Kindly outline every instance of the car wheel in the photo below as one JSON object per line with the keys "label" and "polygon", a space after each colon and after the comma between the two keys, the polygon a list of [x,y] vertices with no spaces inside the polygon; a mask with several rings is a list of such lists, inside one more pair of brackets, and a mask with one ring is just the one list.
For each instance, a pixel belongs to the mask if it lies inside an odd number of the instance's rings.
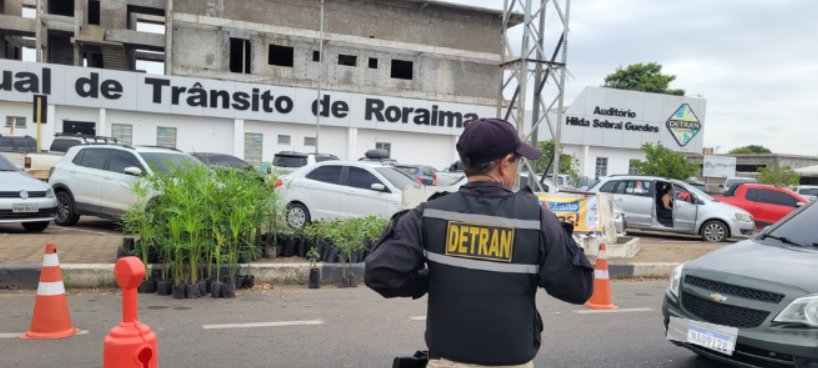
{"label": "car wheel", "polygon": [[704,224],[701,230],[701,235],[704,241],[713,242],[722,242],[726,240],[729,236],[729,231],[726,226],[722,222],[716,221],[711,221]]}
{"label": "car wheel", "polygon": [[292,203],[288,208],[286,215],[287,222],[290,227],[298,229],[303,227],[307,225],[310,221],[310,216],[309,212],[306,207],[302,204],[298,203]]}
{"label": "car wheel", "polygon": [[75,206],[73,198],[66,192],[62,191],[57,193],[58,208],[56,217],[54,221],[57,225],[64,226],[74,226],[79,220],[79,216],[75,212]]}
{"label": "car wheel", "polygon": [[41,232],[47,228],[51,222],[45,221],[42,222],[28,222],[22,223],[22,225],[26,231],[31,232]]}

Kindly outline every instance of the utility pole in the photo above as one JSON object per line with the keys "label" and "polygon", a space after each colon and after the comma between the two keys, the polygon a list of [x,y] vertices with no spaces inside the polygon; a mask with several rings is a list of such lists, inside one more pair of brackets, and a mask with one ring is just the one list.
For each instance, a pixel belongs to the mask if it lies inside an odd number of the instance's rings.
{"label": "utility pole", "polygon": [[324,74],[324,54],[323,50],[324,42],[324,13],[325,7],[324,0],[321,0],[320,13],[320,33],[319,56],[319,75],[317,91],[316,110],[317,119],[315,143],[315,153],[319,154],[320,129],[323,111],[321,102],[322,98],[322,81]]}
{"label": "utility pole", "polygon": [[[540,0],[536,8],[533,0],[505,0],[504,4],[502,24],[501,57],[499,69],[501,75],[497,103],[497,117],[507,120],[516,126],[522,140],[536,144],[538,130],[542,122],[546,123],[555,142],[554,163],[554,173],[559,173],[560,129],[564,100],[567,53],[568,17],[570,6],[570,0]],[[553,8],[549,12],[561,23],[554,35],[559,34],[551,60],[545,60],[545,16],[547,8]],[[526,123],[527,93],[527,82],[529,78],[530,64],[534,64],[534,100],[532,106],[532,118],[529,130]],[[512,48],[508,31],[518,23],[522,23],[522,46],[518,56]],[[550,84],[556,87],[555,96],[548,105],[541,97],[550,77],[556,78],[559,72],[559,82]],[[534,189],[543,192],[543,188],[538,180],[531,181],[531,177],[536,176],[535,165],[527,159],[523,159],[523,165],[530,174],[529,183],[535,185]],[[556,103],[558,105],[556,133],[549,116]],[[505,91],[513,91],[512,99],[506,101],[504,95]],[[562,57],[560,62],[555,61],[560,52]]]}

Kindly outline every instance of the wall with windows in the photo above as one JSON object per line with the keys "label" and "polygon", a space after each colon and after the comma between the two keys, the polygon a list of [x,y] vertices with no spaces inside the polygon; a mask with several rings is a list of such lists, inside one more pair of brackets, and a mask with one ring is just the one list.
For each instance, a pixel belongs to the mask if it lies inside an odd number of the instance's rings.
{"label": "wall with windows", "polygon": [[[262,161],[270,163],[276,153],[283,151],[314,152],[316,146],[304,144],[311,138],[315,138],[316,131],[314,126],[271,122],[253,121],[247,120],[244,125],[244,133],[257,133],[262,134],[263,142]],[[348,137],[347,128],[322,126],[320,130],[320,153],[328,153],[337,155],[342,159],[346,158]],[[278,142],[280,137],[282,143]],[[288,138],[290,143],[286,143]]]}
{"label": "wall with windows", "polygon": [[427,164],[442,170],[458,159],[455,146],[458,137],[404,132],[392,132],[358,129],[355,157],[351,157],[352,161],[363,157],[366,151],[377,147],[377,143],[388,143],[391,147],[391,157],[400,163],[411,164]]}
{"label": "wall with windows", "polygon": [[106,120],[108,125],[114,124],[131,125],[134,144],[139,145],[158,145],[162,141],[159,128],[173,128],[164,132],[172,135],[175,128],[176,142],[175,148],[187,152],[211,152],[232,154],[234,150],[234,120],[203,117],[128,112],[117,110],[108,110]]}

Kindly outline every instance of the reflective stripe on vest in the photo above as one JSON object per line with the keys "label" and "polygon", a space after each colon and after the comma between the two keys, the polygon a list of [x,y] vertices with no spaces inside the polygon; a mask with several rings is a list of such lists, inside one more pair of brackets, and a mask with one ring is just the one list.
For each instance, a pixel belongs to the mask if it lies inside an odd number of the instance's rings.
{"label": "reflective stripe on vest", "polygon": [[493,226],[512,227],[517,229],[532,230],[540,230],[540,220],[523,220],[508,218],[486,215],[463,213],[426,208],[423,213],[423,217],[429,218],[433,218],[450,221],[456,221],[472,223],[478,223]]}
{"label": "reflective stripe on vest", "polygon": [[428,261],[435,262],[441,264],[469,269],[504,273],[527,274],[539,274],[539,265],[512,264],[508,264],[489,261],[474,260],[457,257],[453,257],[435,253],[424,250],[424,255]]}

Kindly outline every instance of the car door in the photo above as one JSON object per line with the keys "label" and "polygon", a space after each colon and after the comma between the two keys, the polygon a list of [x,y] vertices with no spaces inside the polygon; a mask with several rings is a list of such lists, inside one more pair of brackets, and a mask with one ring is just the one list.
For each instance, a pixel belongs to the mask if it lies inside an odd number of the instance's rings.
{"label": "car door", "polygon": [[620,208],[626,216],[630,225],[637,227],[647,227],[651,226],[652,212],[653,214],[652,205],[653,201],[652,196],[652,182],[649,180],[621,180],[613,190],[614,198]]}
{"label": "car door", "polygon": [[800,199],[786,192],[772,189],[765,189],[759,188],[757,201],[755,205],[756,211],[761,217],[755,220],[765,222],[760,226],[766,226],[771,225],[787,215],[797,208],[797,203],[802,201]]}
{"label": "car door", "polygon": [[95,214],[100,213],[102,197],[102,189],[104,178],[106,174],[105,169],[111,150],[102,148],[90,148],[84,148],[81,156],[78,156],[75,160],[76,165],[73,170],[69,169],[70,178],[68,178],[69,188],[73,192],[77,210],[82,213]]}
{"label": "car door", "polygon": [[673,228],[678,231],[685,232],[694,232],[696,227],[698,207],[695,196],[690,191],[683,187],[674,184],[675,193],[676,192],[674,204],[674,224]]}
{"label": "car door", "polygon": [[300,195],[294,199],[304,202],[307,206],[312,219],[339,219],[339,207],[340,193],[343,188],[341,184],[342,173],[345,167],[341,165],[327,165],[317,167],[305,175],[304,179],[294,183]]}
{"label": "car door", "polygon": [[387,217],[387,198],[389,193],[372,189],[373,184],[387,185],[383,182],[367,169],[358,167],[350,166],[347,170],[345,177],[344,186],[340,198],[340,206],[341,218],[363,217],[370,216]]}
{"label": "car door", "polygon": [[124,170],[130,167],[135,167],[145,172],[147,172],[137,157],[132,152],[121,150],[112,150],[107,168],[103,177],[101,206],[103,212],[112,217],[119,217],[127,211],[130,205],[137,202],[138,197],[132,189],[135,181],[142,180],[140,177],[133,176],[125,173]]}

